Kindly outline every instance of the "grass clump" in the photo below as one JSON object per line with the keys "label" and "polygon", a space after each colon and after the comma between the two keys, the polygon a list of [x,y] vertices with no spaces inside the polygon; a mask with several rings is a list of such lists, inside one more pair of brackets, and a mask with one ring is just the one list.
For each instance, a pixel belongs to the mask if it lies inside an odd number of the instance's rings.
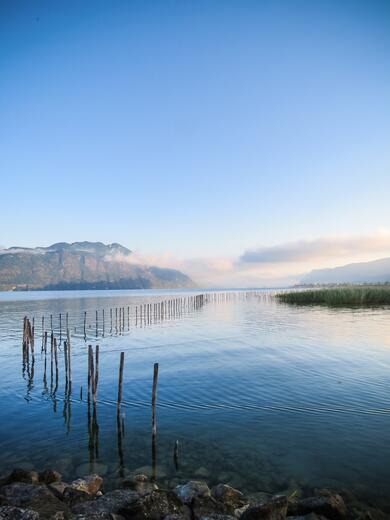
{"label": "grass clump", "polygon": [[373,306],[390,305],[390,286],[348,286],[346,287],[328,288],[298,291],[294,291],[278,294],[277,298],[280,302],[299,305],[313,305],[342,306]]}

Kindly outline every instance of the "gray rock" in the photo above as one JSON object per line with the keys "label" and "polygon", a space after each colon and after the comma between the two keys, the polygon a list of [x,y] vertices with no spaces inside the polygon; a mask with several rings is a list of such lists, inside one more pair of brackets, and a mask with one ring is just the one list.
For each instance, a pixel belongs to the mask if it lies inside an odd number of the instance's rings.
{"label": "gray rock", "polygon": [[48,487],[51,492],[58,498],[61,499],[63,498],[63,494],[66,488],[69,487],[69,484],[62,482],[54,482],[50,484],[49,483]]}
{"label": "gray rock", "polygon": [[210,496],[206,496],[202,497],[195,497],[191,503],[191,507],[194,519],[198,520],[203,517],[218,516],[224,514],[224,504],[218,501]]}
{"label": "gray rock", "polygon": [[211,496],[220,503],[223,504],[225,512],[233,514],[236,509],[242,508],[245,504],[244,498],[242,493],[235,489],[230,486],[223,484],[219,484],[211,489]]}
{"label": "gray rock", "polygon": [[69,487],[66,487],[63,493],[62,499],[71,507],[75,506],[77,504],[87,501],[87,500],[91,500],[91,495],[85,491],[73,488],[74,487],[67,486]]}
{"label": "gray rock", "polygon": [[152,492],[153,491],[158,489],[158,486],[154,482],[150,482],[149,478],[145,475],[139,474],[124,480],[123,479],[122,484],[124,488],[129,489],[135,490],[139,495],[143,496]]}
{"label": "gray rock", "polygon": [[7,502],[10,505],[18,507],[25,507],[38,512],[41,519],[51,519],[58,512],[64,511],[66,513],[69,511],[67,506],[52,493],[46,485],[42,484],[30,484],[17,482],[15,483],[9,484],[0,488],[0,494]]}
{"label": "gray rock", "polygon": [[161,490],[156,490],[151,493],[142,497],[125,510],[121,509],[120,513],[124,516],[133,520],[160,520],[167,517],[177,516],[181,519],[186,520],[191,520],[191,510],[187,506],[182,504],[182,503],[174,493]]}
{"label": "gray rock", "polygon": [[39,520],[39,514],[36,512],[29,509],[25,509],[9,506],[2,506],[0,509],[0,520]]}
{"label": "gray rock", "polygon": [[199,520],[236,520],[236,518],[235,516],[220,514],[215,513],[217,514],[211,514],[204,516],[199,517]]}
{"label": "gray rock", "polygon": [[290,501],[288,507],[288,514],[291,516],[303,516],[312,513],[324,516],[330,520],[343,520],[347,518],[348,514],[343,498],[338,494],[327,490],[323,490],[319,492],[318,496],[311,497],[299,500]]}
{"label": "gray rock", "polygon": [[10,483],[16,482],[31,483],[29,484],[38,483],[39,481],[39,476],[37,472],[36,471],[19,468],[15,468],[12,472],[8,477],[6,480]]}
{"label": "gray rock", "polygon": [[287,512],[288,501],[286,496],[276,495],[265,501],[259,502],[248,507],[241,516],[241,520],[285,520]]}
{"label": "gray rock", "polygon": [[210,490],[206,482],[202,481],[190,481],[183,485],[177,486],[173,491],[183,504],[190,504],[195,497],[210,497],[211,495]]}
{"label": "gray rock", "polygon": [[121,514],[120,512],[128,508],[139,500],[139,496],[135,491],[129,490],[115,490],[104,495],[94,500],[82,503],[72,507],[72,512],[75,514],[89,515],[103,513],[108,513]]}
{"label": "gray rock", "polygon": [[96,513],[94,514],[86,514],[88,515],[81,514],[73,516],[73,520],[124,520],[123,516],[111,513]]}
{"label": "gray rock", "polygon": [[61,474],[55,470],[51,469],[45,469],[45,470],[39,473],[39,481],[44,483],[46,484],[50,484],[56,482],[60,482],[61,480]]}
{"label": "gray rock", "polygon": [[310,513],[307,515],[301,516],[287,516],[286,520],[328,520],[323,516],[319,516],[314,513]]}

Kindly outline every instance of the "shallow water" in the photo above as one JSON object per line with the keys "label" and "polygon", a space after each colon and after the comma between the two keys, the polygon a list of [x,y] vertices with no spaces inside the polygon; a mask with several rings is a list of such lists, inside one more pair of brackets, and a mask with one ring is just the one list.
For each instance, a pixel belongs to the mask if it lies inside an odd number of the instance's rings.
{"label": "shallow water", "polygon": [[[136,471],[152,473],[151,392],[154,362],[159,362],[156,462],[157,481],[166,486],[192,478],[204,478],[211,484],[223,481],[248,492],[265,491],[273,492],[323,486],[347,489],[362,499],[390,511],[390,500],[387,495],[390,472],[390,360],[389,309],[329,309],[321,307],[292,308],[261,296],[210,303],[149,325],[135,317],[135,306],[196,293],[177,291],[96,291],[92,292],[0,293],[0,473],[16,466],[41,468],[51,466],[60,470],[66,480],[95,470],[104,475],[108,487],[116,485],[120,476]],[[67,312],[72,336],[72,384],[70,398],[66,394],[63,347],[59,351],[58,389],[51,380],[49,351],[46,360],[46,385],[44,381],[45,356],[41,352],[41,316],[45,315],[45,327],[49,329],[49,314],[53,314],[53,326],[59,339],[59,312],[64,325]],[[97,396],[96,416],[88,417],[87,386],[87,344],[100,344],[100,369]],[[22,371],[22,323],[24,315],[35,316],[35,363]],[[110,336],[109,308],[130,306],[129,330],[125,311],[125,331],[116,333],[115,322]],[[121,350],[125,352],[123,397],[119,430],[116,411],[118,369]],[[174,464],[173,451],[176,439],[180,442],[178,467]],[[87,311],[87,342],[83,336],[83,311]],[[95,328],[95,309],[99,310],[98,339]],[[102,333],[101,313],[105,311],[105,338]]]}

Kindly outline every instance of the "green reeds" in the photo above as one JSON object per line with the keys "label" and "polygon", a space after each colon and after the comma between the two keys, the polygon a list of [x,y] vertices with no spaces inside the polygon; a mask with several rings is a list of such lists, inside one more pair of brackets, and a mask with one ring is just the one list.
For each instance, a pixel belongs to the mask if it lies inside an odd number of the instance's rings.
{"label": "green reeds", "polygon": [[346,286],[334,288],[327,288],[280,293],[275,296],[280,302],[298,305],[325,305],[334,307],[341,306],[373,306],[390,305],[390,286]]}

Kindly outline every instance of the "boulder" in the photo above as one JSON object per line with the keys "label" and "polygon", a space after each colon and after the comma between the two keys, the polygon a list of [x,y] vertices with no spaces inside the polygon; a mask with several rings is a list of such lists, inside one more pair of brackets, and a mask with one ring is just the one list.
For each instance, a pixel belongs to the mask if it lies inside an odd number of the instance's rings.
{"label": "boulder", "polygon": [[224,511],[233,514],[235,510],[241,508],[245,505],[245,501],[242,493],[234,488],[228,485],[223,484],[219,484],[211,489],[211,495],[213,498],[224,506]]}
{"label": "boulder", "polygon": [[39,520],[39,514],[36,512],[29,509],[24,509],[11,506],[2,506],[0,509],[0,520]]}
{"label": "boulder", "polygon": [[139,500],[139,496],[135,491],[129,490],[115,490],[104,495],[94,500],[87,501],[76,505],[72,507],[72,513],[80,515],[89,515],[105,513],[121,514],[121,511],[128,509]]}
{"label": "boulder", "polygon": [[285,520],[328,520],[323,516],[319,516],[314,513],[310,513],[307,515],[301,516],[303,515],[295,516],[287,516],[287,519]]}
{"label": "boulder", "polygon": [[125,518],[130,518],[133,520],[160,520],[167,517],[177,516],[181,519],[186,520],[191,520],[191,510],[179,500],[177,496],[173,492],[160,490],[154,490],[149,494],[141,497],[127,508],[119,511]]}
{"label": "boulder", "polygon": [[153,482],[151,482],[147,476],[142,474],[139,474],[124,480],[123,480],[122,484],[124,488],[129,489],[135,490],[139,495],[143,496],[152,492],[153,491],[158,489],[158,486]]}
{"label": "boulder", "polygon": [[310,513],[314,513],[320,516],[324,516],[330,520],[343,520],[347,518],[348,514],[346,506],[342,497],[338,494],[334,492],[326,490],[319,491],[317,496],[291,501],[288,506],[288,514],[291,516],[302,516],[307,515]]}
{"label": "boulder", "polygon": [[280,495],[276,495],[265,501],[261,501],[251,505],[247,508],[245,510],[241,516],[241,520],[285,520],[287,512],[288,500],[286,496]]}
{"label": "boulder", "polygon": [[62,496],[63,501],[65,502],[71,507],[75,505],[86,501],[91,499],[92,498],[90,494],[85,491],[73,488],[69,486],[65,488],[65,489]]}
{"label": "boulder", "polygon": [[7,478],[7,483],[20,482],[32,484],[39,482],[39,476],[37,472],[32,470],[28,470],[20,468],[15,468]]}
{"label": "boulder", "polygon": [[223,515],[225,509],[223,503],[219,502],[214,498],[210,496],[206,496],[204,497],[196,497],[192,500],[191,505],[191,509],[195,520],[206,517]]}
{"label": "boulder", "polygon": [[111,513],[97,513],[93,514],[86,514],[88,515],[81,514],[73,516],[73,520],[125,520],[123,519],[125,518],[120,515],[115,514]]}
{"label": "boulder", "polygon": [[236,520],[238,519],[234,516],[221,514],[215,513],[216,514],[212,513],[211,514],[199,517],[199,520]]}
{"label": "boulder", "polygon": [[41,519],[52,519],[57,512],[69,512],[67,505],[57,498],[49,489],[45,484],[31,484],[17,482],[9,484],[0,488],[0,495],[7,501],[8,505],[24,508],[32,509],[38,512]]}
{"label": "boulder", "polygon": [[56,482],[60,482],[61,480],[61,474],[55,470],[51,469],[45,469],[45,470],[39,473],[39,481],[44,483],[46,484],[50,484]]}
{"label": "boulder", "polygon": [[210,497],[211,495],[210,490],[206,482],[202,481],[190,481],[183,485],[176,486],[174,492],[179,499],[183,504],[190,504],[194,498],[199,497]]}
{"label": "boulder", "polygon": [[103,483],[103,479],[97,474],[93,474],[91,475],[85,476],[74,481],[70,485],[73,489],[85,492],[91,495],[95,495],[101,488]]}
{"label": "boulder", "polygon": [[63,498],[63,494],[66,488],[69,487],[69,484],[62,482],[54,482],[50,484],[49,483],[48,487],[51,492],[58,498],[61,499]]}

